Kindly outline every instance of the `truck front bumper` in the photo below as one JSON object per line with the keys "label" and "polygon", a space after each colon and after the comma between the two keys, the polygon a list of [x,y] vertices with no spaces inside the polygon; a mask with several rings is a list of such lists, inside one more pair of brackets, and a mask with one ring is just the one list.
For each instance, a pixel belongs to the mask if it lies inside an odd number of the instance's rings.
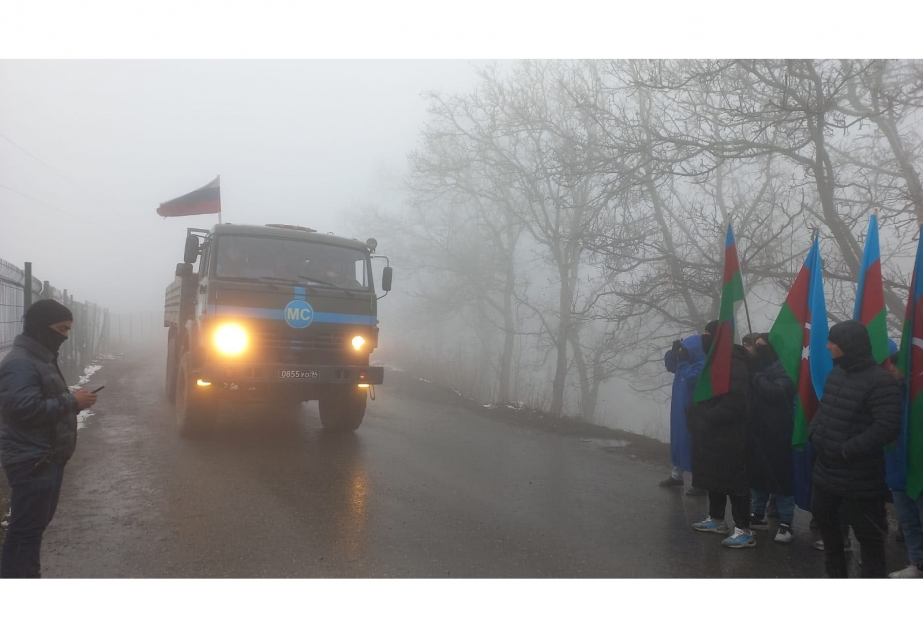
{"label": "truck front bumper", "polygon": [[192,376],[198,380],[202,380],[220,389],[228,388],[239,389],[259,385],[270,385],[274,388],[290,385],[294,387],[309,385],[354,385],[363,384],[378,385],[383,383],[384,370],[381,366],[305,365],[266,364],[258,365],[214,365],[206,364]]}

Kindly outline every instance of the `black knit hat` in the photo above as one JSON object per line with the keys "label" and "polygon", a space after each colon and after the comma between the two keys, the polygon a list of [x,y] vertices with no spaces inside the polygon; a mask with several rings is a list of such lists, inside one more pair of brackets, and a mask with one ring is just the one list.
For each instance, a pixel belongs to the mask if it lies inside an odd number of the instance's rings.
{"label": "black knit hat", "polygon": [[33,303],[27,310],[24,317],[24,331],[35,330],[47,327],[55,324],[67,321],[73,321],[73,315],[70,309],[55,300],[49,299],[44,299]]}
{"label": "black knit hat", "polygon": [[843,352],[845,357],[856,360],[870,358],[872,357],[872,347],[867,328],[859,322],[854,320],[847,320],[836,324],[829,329],[828,340],[838,346]]}
{"label": "black knit hat", "polygon": [[707,323],[705,327],[705,332],[713,336],[717,333],[719,322],[718,320],[713,320]]}

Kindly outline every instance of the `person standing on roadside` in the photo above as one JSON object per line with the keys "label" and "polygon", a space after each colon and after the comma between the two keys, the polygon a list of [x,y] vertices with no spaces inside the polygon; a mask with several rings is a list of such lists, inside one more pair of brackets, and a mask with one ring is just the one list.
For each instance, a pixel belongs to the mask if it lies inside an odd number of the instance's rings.
{"label": "person standing on roadside", "polygon": [[40,300],[25,312],[23,333],[15,338],[13,347],[0,363],[0,462],[11,487],[11,516],[0,556],[0,578],[41,578],[40,553],[43,533],[53,518],[60,494],[65,465],[75,451],[77,436],[77,413],[96,404],[97,395],[81,390],[70,393],[57,362],[59,346],[68,339],[74,316],[67,307],[53,300]]}
{"label": "person standing on roadside", "polygon": [[703,339],[711,334],[707,330],[701,335],[694,335],[673,342],[672,348],[665,353],[664,360],[666,370],[674,375],[671,400],[670,431],[671,460],[673,467],[670,477],[660,483],[660,487],[681,487],[685,486],[684,473],[692,470],[691,445],[686,420],[686,408],[692,401],[697,381],[705,362],[706,354],[703,348]]}
{"label": "person standing on roadside", "polygon": [[767,509],[770,494],[776,497],[780,524],[774,540],[781,543],[790,543],[794,536],[792,525],[795,511],[794,480],[791,439],[794,426],[795,385],[789,377],[769,341],[769,335],[764,333],[756,337],[754,369],[751,376],[750,403],[750,422],[748,434],[749,449],[747,467],[751,496],[751,529],[768,530]]}
{"label": "person standing on roadside", "polygon": [[[721,544],[730,548],[748,548],[756,545],[756,540],[750,525],[750,500],[747,473],[747,446],[748,400],[750,376],[748,363],[750,356],[743,346],[734,344],[732,351],[730,368],[730,386],[728,392],[705,401],[691,404],[687,415],[692,444],[693,466],[693,485],[708,492],[708,514],[706,519],[691,525],[696,531],[730,534]],[[725,522],[726,505],[730,499],[734,526],[733,534]]]}
{"label": "person standing on roadside", "polygon": [[897,382],[886,370],[875,362],[868,330],[858,321],[848,320],[830,327],[828,342],[834,364],[825,384],[819,408],[808,428],[808,438],[817,454],[813,472],[812,513],[817,521],[823,540],[827,576],[831,578],[847,578],[847,567],[841,518],[845,517],[860,544],[862,577],[881,578],[886,576],[885,549],[884,545],[887,528],[885,501],[888,494],[885,473],[884,447],[898,438],[901,430],[901,398]]}

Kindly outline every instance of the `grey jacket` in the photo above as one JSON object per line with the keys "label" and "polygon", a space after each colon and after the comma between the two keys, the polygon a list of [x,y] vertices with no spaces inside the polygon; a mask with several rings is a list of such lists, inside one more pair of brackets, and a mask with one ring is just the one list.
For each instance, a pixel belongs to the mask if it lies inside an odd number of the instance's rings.
{"label": "grey jacket", "polygon": [[0,464],[5,466],[28,461],[36,461],[48,455],[62,465],[74,454],[77,436],[77,403],[75,397],[70,393],[56,362],[56,356],[46,348],[30,338],[20,335],[15,338],[13,347],[0,363]]}

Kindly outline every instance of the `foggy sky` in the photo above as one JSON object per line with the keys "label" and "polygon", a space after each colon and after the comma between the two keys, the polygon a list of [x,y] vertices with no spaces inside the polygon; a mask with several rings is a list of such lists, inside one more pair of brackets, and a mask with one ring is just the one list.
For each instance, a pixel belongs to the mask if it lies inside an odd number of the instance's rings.
{"label": "foggy sky", "polygon": [[59,209],[54,209],[0,187],[0,257],[20,267],[25,260],[33,262],[35,276],[117,312],[162,310],[163,291],[181,257],[186,227],[211,227],[217,216],[162,218],[154,212],[160,203],[194,190],[221,174],[223,221],[235,223],[293,223],[364,240],[372,234],[353,234],[343,212],[376,200],[376,172],[403,170],[425,117],[426,103],[420,93],[430,90],[463,91],[476,85],[475,62],[453,61],[0,61],[0,132],[54,169],[48,169],[0,137],[0,183]]}

